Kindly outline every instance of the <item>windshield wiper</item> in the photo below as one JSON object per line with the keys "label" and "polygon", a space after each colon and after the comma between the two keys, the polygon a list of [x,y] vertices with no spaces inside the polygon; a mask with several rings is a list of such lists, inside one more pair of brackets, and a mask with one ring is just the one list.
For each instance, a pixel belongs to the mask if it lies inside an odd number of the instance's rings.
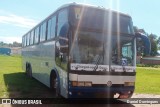
{"label": "windshield wiper", "polygon": [[122,67],[124,72],[126,72],[125,64],[124,63],[122,59],[121,58],[122,63],[121,61],[121,65]]}
{"label": "windshield wiper", "polygon": [[98,68],[99,63],[102,56],[102,55],[101,53],[97,59],[96,64],[94,68],[94,70],[95,72]]}
{"label": "windshield wiper", "polygon": [[96,61],[95,66],[93,70],[94,71],[96,71],[98,68],[98,66],[100,62],[101,58],[104,54],[104,43],[103,45],[103,50],[99,55]]}

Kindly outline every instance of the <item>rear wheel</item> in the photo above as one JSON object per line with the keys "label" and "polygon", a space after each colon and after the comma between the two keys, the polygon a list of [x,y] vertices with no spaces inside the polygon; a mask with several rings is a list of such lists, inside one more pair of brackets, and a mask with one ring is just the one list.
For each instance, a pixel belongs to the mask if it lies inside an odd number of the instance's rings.
{"label": "rear wheel", "polygon": [[31,64],[26,64],[26,74],[27,76],[32,77],[32,69],[30,65]]}

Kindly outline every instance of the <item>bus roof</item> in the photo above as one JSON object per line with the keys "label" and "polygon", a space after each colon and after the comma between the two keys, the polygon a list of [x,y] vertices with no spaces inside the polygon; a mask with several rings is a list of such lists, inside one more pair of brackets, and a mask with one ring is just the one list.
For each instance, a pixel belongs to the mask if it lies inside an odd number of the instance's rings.
{"label": "bus roof", "polygon": [[115,10],[109,9],[104,8],[104,7],[87,4],[79,3],[72,2],[74,3],[71,3],[65,4],[61,6],[57,9],[51,14],[43,20],[41,21],[26,33],[22,36],[22,37],[26,35],[28,33],[34,29],[46,20],[58,11],[63,8],[71,7],[72,6],[81,6],[93,8],[107,11],[111,11],[115,13],[120,13],[118,14],[128,17],[132,17],[129,15]]}
{"label": "bus roof", "polygon": [[80,6],[89,7],[93,8],[107,11],[111,11],[115,13],[118,13],[125,16],[132,17],[128,14],[122,13],[122,12],[111,9],[110,8],[106,9],[105,7],[93,5],[89,4],[79,3],[72,2],[74,3],[70,3],[62,5],[61,7],[56,10],[56,11],[62,8],[73,6]]}

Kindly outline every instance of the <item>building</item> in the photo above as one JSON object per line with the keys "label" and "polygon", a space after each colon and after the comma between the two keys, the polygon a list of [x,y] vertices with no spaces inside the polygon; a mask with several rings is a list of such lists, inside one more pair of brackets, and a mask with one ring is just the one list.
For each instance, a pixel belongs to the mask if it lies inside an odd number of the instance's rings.
{"label": "building", "polygon": [[23,48],[19,47],[11,47],[11,54],[14,55],[21,55],[21,49]]}
{"label": "building", "polygon": [[9,55],[11,54],[11,49],[9,48],[2,48],[1,46],[0,50],[0,54]]}

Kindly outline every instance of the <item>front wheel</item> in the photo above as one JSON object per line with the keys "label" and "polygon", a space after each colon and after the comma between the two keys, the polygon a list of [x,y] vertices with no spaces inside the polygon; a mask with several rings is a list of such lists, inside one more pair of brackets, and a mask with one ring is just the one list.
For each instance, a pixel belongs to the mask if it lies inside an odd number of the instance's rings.
{"label": "front wheel", "polygon": [[130,91],[126,93],[120,93],[119,97],[117,98],[124,99],[131,98],[133,94],[133,91]]}
{"label": "front wheel", "polygon": [[60,89],[58,80],[57,76],[53,75],[52,74],[51,81],[51,88],[54,92],[55,93],[55,97],[58,98],[60,97]]}

